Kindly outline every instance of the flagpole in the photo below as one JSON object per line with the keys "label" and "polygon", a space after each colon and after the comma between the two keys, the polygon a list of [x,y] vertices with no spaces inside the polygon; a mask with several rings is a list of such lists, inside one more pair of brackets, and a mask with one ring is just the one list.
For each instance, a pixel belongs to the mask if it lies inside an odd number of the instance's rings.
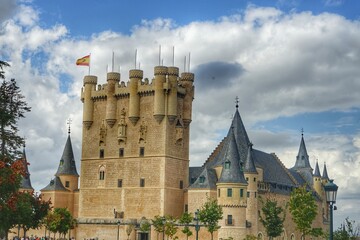
{"label": "flagpole", "polygon": [[90,75],[91,59],[91,52],[89,55],[89,62],[88,75]]}

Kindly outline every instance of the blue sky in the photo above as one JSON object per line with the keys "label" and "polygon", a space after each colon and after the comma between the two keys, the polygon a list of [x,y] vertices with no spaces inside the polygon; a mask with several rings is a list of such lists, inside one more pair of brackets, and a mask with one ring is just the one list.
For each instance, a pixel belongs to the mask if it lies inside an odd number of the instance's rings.
{"label": "blue sky", "polygon": [[191,143],[190,158],[192,167],[202,164],[226,133],[235,110],[235,97],[239,96],[239,110],[250,138],[255,148],[268,152],[275,152],[288,168],[294,165],[300,141],[302,127],[312,167],[318,160],[322,171],[323,162],[327,163],[329,175],[339,186],[339,206],[335,216],[338,225],[347,215],[359,223],[360,209],[360,190],[353,187],[360,185],[360,96],[359,92],[360,86],[360,2],[355,0],[257,1],[228,0],[174,1],[120,1],[110,0],[98,1],[0,0],[0,58],[10,62],[12,66],[6,73],[8,78],[16,78],[33,111],[21,123],[21,134],[27,137],[27,153],[30,163],[31,178],[36,191],[46,186],[55,173],[67,136],[66,120],[70,117],[73,121],[71,135],[76,159],[80,160],[82,117],[82,105],[79,99],[83,76],[88,72],[88,68],[75,66],[76,59],[91,53],[91,74],[98,75],[100,83],[105,83],[105,74],[111,63],[112,52],[115,52],[115,69],[121,68],[121,79],[126,82],[128,70],[133,68],[133,57],[136,49],[145,77],[152,78],[154,66],[158,64],[158,47],[162,45],[162,59],[165,65],[171,65],[172,47],[175,46],[175,65],[183,70],[183,60],[191,51],[191,69],[196,75],[196,89],[191,127]]}

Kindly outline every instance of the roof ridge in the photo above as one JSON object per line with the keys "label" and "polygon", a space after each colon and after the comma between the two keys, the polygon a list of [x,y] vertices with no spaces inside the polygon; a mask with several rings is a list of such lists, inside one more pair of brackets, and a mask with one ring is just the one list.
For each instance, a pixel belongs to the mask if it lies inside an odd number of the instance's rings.
{"label": "roof ridge", "polygon": [[219,154],[223,147],[226,139],[226,137],[224,137],[218,144],[214,150],[212,152],[204,163],[203,163],[202,167],[206,166],[208,163],[213,161],[218,154]]}

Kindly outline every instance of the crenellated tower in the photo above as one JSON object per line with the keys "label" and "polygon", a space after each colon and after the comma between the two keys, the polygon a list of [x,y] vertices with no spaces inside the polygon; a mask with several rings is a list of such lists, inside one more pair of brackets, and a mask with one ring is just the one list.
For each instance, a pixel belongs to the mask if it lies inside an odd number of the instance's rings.
{"label": "crenellated tower", "polygon": [[83,125],[79,213],[80,218],[85,220],[114,218],[114,212],[119,212],[124,219],[140,219],[144,217],[150,219],[157,215],[167,215],[180,216],[184,210],[184,188],[188,187],[189,165],[189,140],[192,105],[192,101],[194,97],[194,74],[186,72],[179,75],[178,67],[155,66],[154,71],[154,76],[151,82],[145,77],[143,71],[139,69],[133,69],[129,71],[129,78],[127,82],[121,81],[119,73],[111,72],[107,74],[107,84],[97,85],[97,76],[85,76],[81,97],[83,104]]}

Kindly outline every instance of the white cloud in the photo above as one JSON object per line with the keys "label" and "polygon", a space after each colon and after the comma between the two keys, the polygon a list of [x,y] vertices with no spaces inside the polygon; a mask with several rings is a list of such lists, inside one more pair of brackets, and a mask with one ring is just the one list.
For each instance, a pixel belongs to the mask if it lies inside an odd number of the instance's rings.
{"label": "white cloud", "polygon": [[[105,83],[106,69],[111,63],[112,52],[115,51],[115,69],[121,66],[121,79],[126,82],[128,78],[128,70],[134,68],[134,51],[138,48],[138,59],[144,72],[144,77],[152,78],[154,66],[158,64],[158,46],[162,44],[162,56],[165,65],[172,65],[172,46],[175,46],[175,64],[183,69],[184,56],[191,52],[191,70],[206,72],[206,65],[210,70],[212,62],[221,62],[222,66],[218,71],[215,79],[204,77],[201,83],[196,82],[196,90],[193,108],[193,121],[191,125],[191,165],[201,165],[225,135],[230,125],[232,115],[235,111],[234,97],[239,95],[239,109],[252,141],[257,149],[276,153],[288,168],[293,166],[300,142],[299,133],[286,131],[275,134],[265,129],[252,130],[252,126],[259,121],[264,121],[283,116],[293,116],[300,113],[326,111],[335,109],[346,110],[359,107],[360,97],[358,93],[360,70],[360,23],[332,14],[314,15],[308,12],[285,14],[274,8],[262,8],[251,6],[241,15],[225,16],[217,21],[195,22],[180,27],[170,19],[144,20],[140,25],[133,28],[130,35],[109,31],[94,34],[88,39],[77,39],[70,36],[66,26],[58,25],[48,28],[40,28],[38,11],[22,5],[16,17],[3,23],[5,27],[0,36],[0,50],[12,64],[6,76],[16,78],[33,111],[20,123],[27,140],[27,149],[34,187],[38,190],[46,185],[56,170],[67,136],[66,119],[73,118],[72,137],[76,160],[80,158],[82,119],[82,104],[79,99],[83,76],[87,74],[87,68],[75,66],[75,60],[90,53],[92,58],[91,73],[98,76],[100,83]],[[349,136],[324,133],[320,135],[306,135],[306,141],[313,168],[317,157],[320,164],[326,161],[330,177],[335,178],[340,188],[339,197],[358,196],[359,192],[351,184],[360,184],[359,158],[360,136],[355,134]],[[62,73],[70,77],[68,93],[60,92],[60,81]]]}

